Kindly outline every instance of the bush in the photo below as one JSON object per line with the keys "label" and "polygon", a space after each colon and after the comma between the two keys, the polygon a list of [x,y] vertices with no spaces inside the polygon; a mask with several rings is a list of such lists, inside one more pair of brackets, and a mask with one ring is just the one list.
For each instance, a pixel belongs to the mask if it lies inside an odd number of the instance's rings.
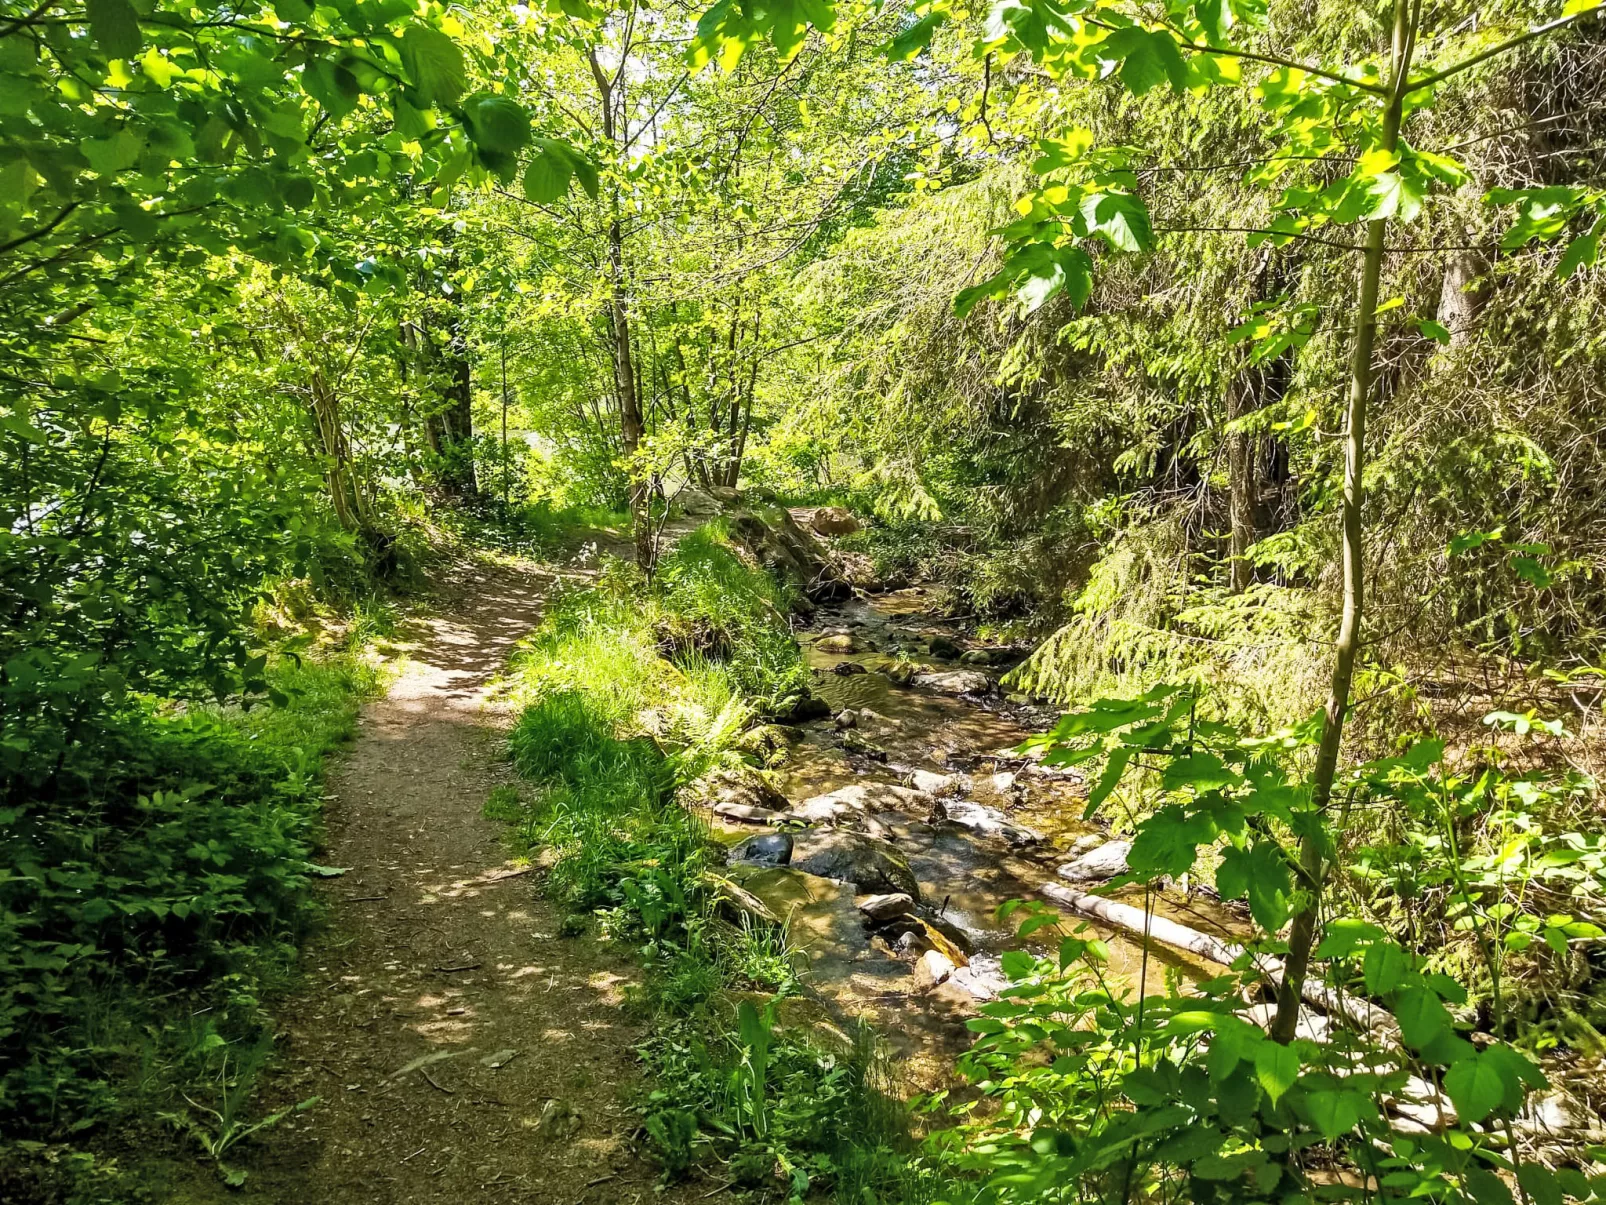
{"label": "bush", "polygon": [[172,1022],[174,996],[207,1001],[212,1031],[243,1038],[257,1028],[259,990],[294,954],[294,943],[316,915],[308,887],[318,830],[320,757],[349,732],[359,695],[374,684],[374,672],[348,657],[321,664],[271,669],[271,683],[288,698],[285,707],[159,715],[151,707],[127,708],[104,727],[94,743],[72,747],[46,786],[0,809],[5,839],[0,851],[0,1115],[30,1131],[51,1135],[77,1126],[119,1102],[118,1074],[143,1057],[149,1034],[187,1044]]}

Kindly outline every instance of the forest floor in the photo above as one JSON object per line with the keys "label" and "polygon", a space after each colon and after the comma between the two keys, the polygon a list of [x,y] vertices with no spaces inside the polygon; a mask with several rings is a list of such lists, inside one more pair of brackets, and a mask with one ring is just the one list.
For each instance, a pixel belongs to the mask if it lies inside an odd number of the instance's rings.
{"label": "forest floor", "polygon": [[547,1205],[702,1199],[713,1195],[703,1183],[655,1194],[656,1170],[636,1153],[627,1094],[640,1077],[633,1051],[641,1030],[623,1005],[640,972],[624,954],[589,936],[560,937],[561,914],[539,889],[538,872],[508,862],[501,824],[481,814],[491,789],[516,780],[501,743],[513,715],[489,690],[517,642],[538,624],[546,592],[565,574],[545,567],[479,565],[458,575],[437,613],[406,632],[406,655],[385,696],[365,707],[354,744],[329,774],[325,862],[349,870],[328,884],[329,923],[303,951],[301,988],[274,1009],[280,1021],[277,1059],[254,1107],[258,1113],[316,1096],[319,1102],[240,1146],[230,1163],[250,1170],[243,1193],[218,1189],[216,1200],[407,1205],[414,1202],[540,1202]]}

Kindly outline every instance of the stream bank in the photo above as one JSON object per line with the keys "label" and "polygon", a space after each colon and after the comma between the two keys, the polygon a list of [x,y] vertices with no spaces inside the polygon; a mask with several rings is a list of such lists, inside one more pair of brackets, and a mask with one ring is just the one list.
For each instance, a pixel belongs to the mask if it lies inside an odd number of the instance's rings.
{"label": "stream bank", "polygon": [[[773,754],[767,793],[751,781],[719,783],[708,797],[710,829],[730,848],[728,873],[750,911],[754,902],[787,926],[790,942],[807,958],[805,984],[828,1011],[867,1022],[884,1037],[910,1090],[933,1090],[951,1081],[953,1057],[969,1043],[964,1021],[1008,984],[999,964],[1004,951],[1048,941],[1052,928],[1022,942],[997,912],[1009,900],[1040,899],[1044,885],[1072,880],[1091,886],[1124,870],[1124,844],[1083,816],[1087,786],[1076,770],[1046,766],[1015,751],[1022,741],[1057,718],[1057,713],[1001,690],[998,679],[1025,651],[978,643],[934,613],[935,595],[919,586],[820,602],[797,637],[828,714],[782,729],[786,743]],[[1244,932],[1228,908],[1179,892],[1154,899],[1154,912],[1230,941]],[[1112,977],[1137,989],[1146,964],[1140,939],[1062,910],[1066,932],[1086,925],[1109,946]],[[1215,963],[1152,942],[1146,967],[1151,986],[1167,966],[1194,980],[1216,973]],[[1112,896],[1144,902],[1141,886]]]}

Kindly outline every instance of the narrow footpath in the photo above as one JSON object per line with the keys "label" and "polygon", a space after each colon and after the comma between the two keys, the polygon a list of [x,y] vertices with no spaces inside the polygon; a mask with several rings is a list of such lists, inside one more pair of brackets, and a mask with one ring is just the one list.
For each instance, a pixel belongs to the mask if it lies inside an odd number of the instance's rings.
{"label": "narrow footpath", "polygon": [[640,1078],[631,1050],[642,1034],[621,1006],[638,973],[626,954],[587,937],[560,937],[558,912],[539,890],[538,873],[511,864],[502,841],[503,825],[481,814],[490,790],[515,778],[501,747],[510,712],[488,700],[488,688],[519,640],[539,622],[544,594],[558,579],[545,570],[483,569],[469,571],[442,612],[407,634],[413,646],[386,696],[366,706],[354,744],[329,777],[327,863],[350,869],[327,884],[331,923],[303,952],[301,993],[281,1005],[278,1068],[257,1109],[318,1096],[319,1103],[261,1135],[238,1160],[251,1174],[238,1200],[321,1205],[510,1202],[571,1204],[704,1199],[708,1184],[655,1194],[656,1170],[636,1151],[626,1093]]}

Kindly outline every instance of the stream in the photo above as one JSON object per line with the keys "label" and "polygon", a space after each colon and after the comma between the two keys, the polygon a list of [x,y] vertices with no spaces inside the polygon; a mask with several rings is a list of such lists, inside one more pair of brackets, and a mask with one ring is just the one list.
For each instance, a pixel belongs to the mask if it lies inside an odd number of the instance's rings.
{"label": "stream", "polygon": [[[1058,712],[1000,692],[996,680],[1020,655],[976,641],[928,612],[935,596],[919,586],[822,607],[798,639],[814,675],[814,691],[831,706],[833,716],[808,722],[773,778],[794,812],[807,814],[816,827],[796,834],[798,863],[815,844],[864,841],[854,833],[891,842],[919,885],[917,915],[871,926],[855,901],[893,888],[800,872],[794,865],[764,867],[741,860],[756,834],[790,845],[766,826],[712,817],[714,835],[733,847],[732,877],[787,923],[791,942],[808,957],[805,984],[828,1013],[865,1020],[882,1035],[907,1087],[924,1092],[951,1082],[953,1057],[970,1041],[963,1021],[1006,984],[997,965],[1002,951],[1025,945],[996,913],[1007,900],[1042,900],[1037,888],[1059,879],[1059,867],[1111,840],[1105,827],[1081,819],[1088,792],[1079,772],[1040,765],[1012,751],[1022,740],[1052,723]],[[1069,915],[1062,928],[1100,937],[1110,946],[1110,979],[1136,990],[1145,969],[1150,990],[1156,990],[1167,966],[1194,980],[1221,972],[1216,965],[1153,943],[1146,961],[1139,939]],[[1155,912],[1229,939],[1245,932],[1229,908],[1175,891],[1155,899]],[[968,961],[934,987],[917,963],[929,947],[954,952],[948,937]],[[1113,895],[1142,906],[1143,889]],[[1046,950],[1059,936],[1047,928],[1039,931]]]}

